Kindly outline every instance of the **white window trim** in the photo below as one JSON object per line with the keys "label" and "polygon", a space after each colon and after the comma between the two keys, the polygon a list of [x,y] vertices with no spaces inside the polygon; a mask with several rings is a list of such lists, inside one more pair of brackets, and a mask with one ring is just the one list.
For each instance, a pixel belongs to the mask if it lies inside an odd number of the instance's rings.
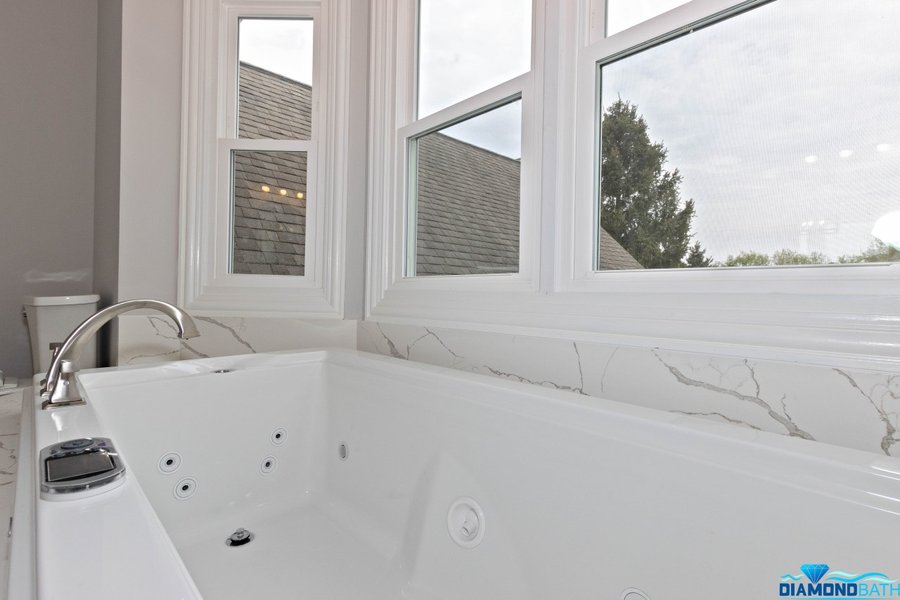
{"label": "white window trim", "polygon": [[415,24],[392,1],[376,0],[373,5],[370,117],[370,167],[366,317],[377,321],[474,329],[515,334],[557,336],[579,340],[766,359],[896,370],[900,365],[900,264],[767,268],[664,270],[644,272],[593,272],[592,267],[594,240],[594,148],[598,114],[595,99],[597,62],[744,4],[735,0],[695,0],[607,38],[601,34],[606,0],[559,0],[545,13],[535,10],[535,30],[541,33],[546,64],[534,68],[546,77],[546,86],[534,88],[545,133],[542,150],[542,202],[539,221],[540,249],[527,286],[494,286],[476,276],[402,279],[403,241],[402,136],[396,134],[411,106],[403,106],[402,73],[410,73],[409,47],[394,55]]}
{"label": "white window trim", "polygon": [[[211,315],[234,316],[338,318],[344,317],[348,188],[352,185],[350,171],[350,70],[350,3],[333,0],[186,0],[184,18],[181,205],[178,297],[183,307]],[[294,151],[308,151],[306,264],[304,276],[229,274],[231,196],[228,186],[231,149]],[[313,141],[236,139],[237,17],[312,17],[315,21],[313,85]]]}

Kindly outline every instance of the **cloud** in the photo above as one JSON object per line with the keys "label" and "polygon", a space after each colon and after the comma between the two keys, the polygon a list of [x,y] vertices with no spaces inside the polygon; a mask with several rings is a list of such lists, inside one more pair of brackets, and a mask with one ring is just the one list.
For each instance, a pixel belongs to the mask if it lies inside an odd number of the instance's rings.
{"label": "cloud", "polygon": [[240,23],[239,46],[240,60],[303,83],[312,85],[314,22],[310,19],[287,18],[289,19],[242,19]]}

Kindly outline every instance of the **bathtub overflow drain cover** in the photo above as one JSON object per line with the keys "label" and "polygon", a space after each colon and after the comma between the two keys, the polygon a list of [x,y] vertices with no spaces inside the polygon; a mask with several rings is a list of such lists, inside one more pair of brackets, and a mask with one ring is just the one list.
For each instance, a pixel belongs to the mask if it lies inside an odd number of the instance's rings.
{"label": "bathtub overflow drain cover", "polygon": [[227,546],[239,546],[247,544],[254,539],[254,535],[249,531],[243,528],[239,528],[225,540]]}

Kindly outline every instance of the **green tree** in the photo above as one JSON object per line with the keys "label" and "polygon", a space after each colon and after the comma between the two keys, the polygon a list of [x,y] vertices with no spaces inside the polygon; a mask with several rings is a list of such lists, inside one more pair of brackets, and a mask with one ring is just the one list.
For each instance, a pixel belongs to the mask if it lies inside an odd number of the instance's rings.
{"label": "green tree", "polygon": [[788,249],[783,249],[774,253],[772,257],[772,263],[775,265],[795,265],[824,264],[829,262],[826,256],[817,252],[812,252],[808,254],[804,254]]}
{"label": "green tree", "polygon": [[720,265],[726,267],[749,266],[768,266],[770,262],[768,255],[750,251],[745,251],[735,256],[731,255]]}
{"label": "green tree", "polygon": [[604,112],[601,135],[601,226],[645,268],[666,268],[688,266],[707,266],[709,261],[699,243],[695,243],[686,263],[691,238],[690,229],[695,210],[692,198],[682,202],[679,189],[683,178],[677,169],[669,171],[664,169],[668,151],[662,143],[654,143],[649,137],[647,123],[637,110],[637,106],[619,99]]}
{"label": "green tree", "polygon": [[707,256],[705,251],[701,246],[699,242],[696,242],[690,247],[686,261],[687,267],[704,267],[715,266],[712,258]]}
{"label": "green tree", "polygon": [[827,256],[818,252],[813,252],[805,254],[788,249],[783,249],[776,252],[770,257],[769,255],[751,251],[742,252],[735,256],[731,255],[723,262],[714,266],[732,267],[743,266],[769,266],[825,264],[830,262]]}
{"label": "green tree", "polygon": [[867,250],[857,255],[845,255],[838,258],[838,263],[888,262],[895,262],[900,261],[900,250],[892,246],[885,244],[879,240],[874,240]]}

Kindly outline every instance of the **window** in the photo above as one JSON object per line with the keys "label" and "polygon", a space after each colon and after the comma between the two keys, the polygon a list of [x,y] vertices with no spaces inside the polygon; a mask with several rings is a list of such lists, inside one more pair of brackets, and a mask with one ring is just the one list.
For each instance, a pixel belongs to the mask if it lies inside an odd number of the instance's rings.
{"label": "window", "polygon": [[[310,154],[315,155],[315,144],[312,137],[314,20],[308,19],[256,19],[240,18],[238,24],[238,105],[236,119],[236,137],[231,148],[232,246],[230,272],[238,274],[304,275],[306,212],[310,199],[308,188]],[[254,150],[241,150],[241,140],[290,140],[295,142],[293,151],[267,151],[256,141]],[[274,143],[271,148],[284,148],[284,143]]]}
{"label": "window", "polygon": [[410,191],[410,206],[414,208],[416,228],[411,234],[416,244],[410,244],[408,273],[417,276],[504,273],[517,273],[519,264],[521,125],[521,100],[516,100],[451,126],[414,138],[411,143],[412,166],[416,182]]}
{"label": "window", "polygon": [[899,261],[900,253],[895,247],[900,225],[900,136],[895,99],[900,92],[900,79],[895,75],[900,56],[892,35],[900,25],[900,10],[889,0],[849,2],[774,1],[599,65],[600,167],[597,269],[621,269],[801,265]]}
{"label": "window", "polygon": [[403,133],[407,142],[408,160],[406,276],[519,274],[520,270],[523,104],[530,84],[531,50],[531,2],[527,0],[508,0],[486,3],[475,0],[419,0],[417,8],[417,34],[415,108]]}
{"label": "window", "polygon": [[[179,283],[180,300],[188,308],[211,313],[268,316],[340,316],[344,309],[344,262],[348,254],[347,229],[333,225],[346,222],[347,188],[355,176],[349,170],[353,132],[350,123],[351,88],[364,89],[365,82],[350,81],[351,50],[336,52],[332,40],[347,39],[352,23],[350,9],[332,1],[188,0],[189,22],[185,37],[186,82],[183,166],[183,205],[182,265]],[[347,42],[358,55],[359,44]]]}
{"label": "window", "polygon": [[[827,362],[828,353],[874,355],[896,335],[897,310],[891,295],[900,294],[897,225],[900,220],[900,132],[892,99],[898,97],[897,53],[891,32],[900,26],[897,3],[890,0],[566,0],[529,3],[530,62],[518,61],[523,18],[507,7],[508,21],[492,21],[493,2],[470,16],[464,2],[401,1],[378,4],[372,32],[372,145],[368,251],[367,316],[374,319],[539,335],[562,331],[594,341],[707,351],[735,345],[739,356],[784,357]],[[503,52],[484,60],[484,37],[508,35]],[[773,268],[716,268],[763,264]]]}

